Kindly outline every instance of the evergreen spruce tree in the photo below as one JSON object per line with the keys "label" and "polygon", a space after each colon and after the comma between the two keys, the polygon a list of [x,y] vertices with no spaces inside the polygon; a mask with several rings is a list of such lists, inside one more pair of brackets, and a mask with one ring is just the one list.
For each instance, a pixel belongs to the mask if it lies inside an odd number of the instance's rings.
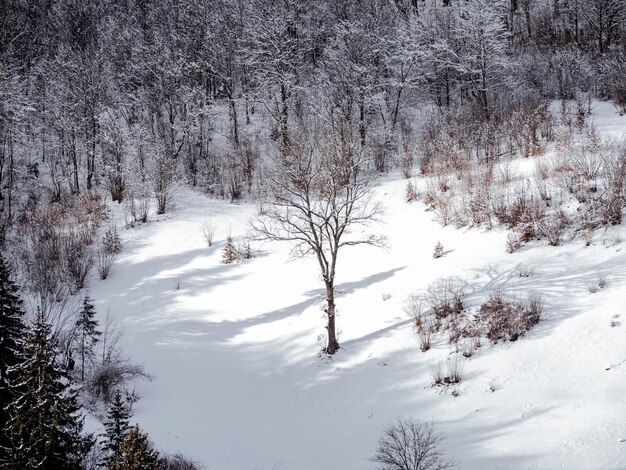
{"label": "evergreen spruce tree", "polygon": [[155,450],[147,435],[140,430],[138,426],[134,426],[129,430],[118,451],[107,461],[106,470],[158,470],[164,467],[160,460],[158,451]]}
{"label": "evergreen spruce tree", "polygon": [[107,413],[107,421],[104,422],[105,430],[104,436],[103,449],[109,453],[109,455],[115,454],[119,451],[120,446],[127,434],[129,427],[129,420],[132,415],[128,402],[122,398],[121,391],[117,390]]}
{"label": "evergreen spruce tree", "polygon": [[9,370],[9,378],[16,397],[8,406],[9,419],[5,427],[5,431],[10,443],[3,467],[12,470],[72,470],[81,468],[84,457],[94,443],[91,437],[82,436],[83,419],[80,415],[76,391],[71,389],[68,379],[56,363],[57,350],[51,336],[51,325],[44,322],[39,311],[34,323],[28,331],[19,352],[20,362]]}
{"label": "evergreen spruce tree", "polygon": [[83,307],[80,312],[76,324],[76,328],[78,336],[78,351],[81,362],[81,382],[84,382],[85,376],[85,360],[93,358],[95,344],[98,342],[98,338],[102,333],[97,330],[98,323],[95,319],[96,311],[92,301],[87,295],[83,302]]}
{"label": "evergreen spruce tree", "polygon": [[18,345],[25,334],[25,326],[22,319],[24,313],[18,287],[11,279],[11,274],[9,266],[0,254],[0,462],[6,459],[6,448],[10,445],[6,435],[2,431],[5,427],[9,418],[5,405],[14,400],[13,391],[10,387],[7,375],[8,369],[18,364]]}
{"label": "evergreen spruce tree", "polygon": [[229,235],[226,240],[226,243],[223,249],[222,254],[222,262],[225,264],[230,264],[234,263],[237,259],[237,252],[233,242],[233,238]]}

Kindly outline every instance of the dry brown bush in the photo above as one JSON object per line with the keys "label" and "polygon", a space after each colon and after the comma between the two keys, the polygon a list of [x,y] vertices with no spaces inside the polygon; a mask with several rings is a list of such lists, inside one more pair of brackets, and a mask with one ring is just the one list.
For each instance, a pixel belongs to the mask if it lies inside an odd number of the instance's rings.
{"label": "dry brown bush", "polygon": [[532,297],[525,303],[507,300],[500,292],[491,295],[487,301],[481,306],[476,315],[476,321],[483,327],[486,337],[493,343],[500,341],[515,341],[524,334],[531,328],[539,322],[543,308],[542,300],[538,297]]}

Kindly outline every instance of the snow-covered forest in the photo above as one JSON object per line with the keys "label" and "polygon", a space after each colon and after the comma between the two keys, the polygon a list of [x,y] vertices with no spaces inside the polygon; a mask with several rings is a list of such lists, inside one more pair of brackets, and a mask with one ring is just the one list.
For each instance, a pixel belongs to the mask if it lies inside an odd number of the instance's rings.
{"label": "snow-covered forest", "polygon": [[0,0],[0,469],[187,469],[279,470],[626,469],[626,253],[623,249],[626,183],[626,0]]}

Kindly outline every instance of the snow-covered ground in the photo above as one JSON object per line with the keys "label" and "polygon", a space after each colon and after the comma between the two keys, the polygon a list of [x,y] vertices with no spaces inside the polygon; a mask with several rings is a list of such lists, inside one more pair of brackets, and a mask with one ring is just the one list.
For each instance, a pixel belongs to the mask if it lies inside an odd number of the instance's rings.
{"label": "snow-covered ground", "polygon": [[[354,470],[376,468],[369,460],[385,424],[400,416],[433,421],[446,436],[446,449],[462,469],[626,469],[626,241],[624,226],[598,233],[588,248],[580,238],[555,248],[537,241],[510,255],[505,252],[506,232],[441,227],[421,205],[404,203],[406,180],[389,176],[375,189],[386,210],[382,223],[373,229],[388,236],[389,249],[366,247],[347,248],[340,254],[338,268],[338,326],[341,349],[331,360],[318,356],[325,339],[322,286],[314,258],[290,260],[288,244],[253,245],[257,257],[234,265],[221,264],[221,250],[228,232],[241,241],[256,210],[254,204],[234,204],[210,199],[189,189],[180,192],[175,213],[122,232],[124,251],[109,280],[92,282],[91,292],[101,313],[114,312],[125,325],[125,352],[155,376],[154,382],[137,384],[142,399],[136,406],[135,418],[162,449],[182,452],[204,463],[208,469]],[[520,298],[537,291],[545,300],[543,320],[519,341],[492,346],[486,343],[464,364],[463,383],[447,390],[431,386],[431,366],[451,356],[447,338],[439,338],[431,350],[421,353],[410,319],[402,310],[404,298],[447,276],[460,278],[466,285],[469,303],[476,306],[497,288]],[[609,103],[596,103],[594,121],[602,134],[626,135],[626,117],[618,117]],[[208,249],[200,227],[208,219],[218,226],[215,245]],[[588,287],[605,274],[608,286],[592,294]],[[443,244],[446,254],[442,259],[431,258],[437,240]],[[520,270],[532,273],[521,278]]]}

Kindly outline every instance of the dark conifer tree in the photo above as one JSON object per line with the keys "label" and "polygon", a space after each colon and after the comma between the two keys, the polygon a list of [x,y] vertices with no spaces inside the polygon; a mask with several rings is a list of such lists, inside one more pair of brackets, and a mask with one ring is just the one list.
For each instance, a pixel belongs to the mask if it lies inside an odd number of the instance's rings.
{"label": "dark conifer tree", "polygon": [[237,259],[237,252],[233,242],[232,236],[231,238],[230,234],[227,238],[226,243],[223,249],[222,256],[222,262],[225,264],[230,264],[234,263]]}
{"label": "dark conifer tree", "polygon": [[82,436],[83,418],[79,413],[80,407],[77,400],[77,392],[72,389],[66,376],[56,362],[57,350],[51,335],[51,325],[44,322],[39,312],[34,323],[27,333],[19,354],[20,362],[9,370],[10,385],[16,397],[7,407],[9,418],[4,430],[10,442],[3,467],[9,469],[73,470],[81,468],[84,457],[93,444],[92,438]]}
{"label": "dark conifer tree", "polygon": [[78,343],[77,347],[81,363],[81,382],[84,382],[85,376],[85,361],[93,357],[94,346],[98,341],[98,337],[102,334],[97,328],[99,323],[95,319],[96,310],[91,299],[87,295],[83,302],[83,307],[80,312],[76,325]]}
{"label": "dark conifer tree", "polygon": [[4,433],[2,432],[9,418],[5,406],[15,398],[9,385],[7,374],[9,368],[15,366],[19,362],[17,353],[18,345],[25,333],[25,328],[22,318],[24,313],[18,287],[11,279],[11,274],[9,266],[0,254],[0,461],[5,459],[5,450],[9,443]]}
{"label": "dark conifer tree", "polygon": [[107,421],[104,422],[105,429],[103,447],[110,455],[115,454],[119,451],[121,444],[126,436],[129,428],[129,420],[132,415],[128,402],[122,398],[121,391],[117,390],[107,413]]}
{"label": "dark conifer tree", "polygon": [[159,453],[154,448],[148,437],[148,435],[142,432],[138,426],[134,426],[129,430],[118,451],[109,460],[106,466],[107,470],[158,470],[164,467],[159,457]]}

